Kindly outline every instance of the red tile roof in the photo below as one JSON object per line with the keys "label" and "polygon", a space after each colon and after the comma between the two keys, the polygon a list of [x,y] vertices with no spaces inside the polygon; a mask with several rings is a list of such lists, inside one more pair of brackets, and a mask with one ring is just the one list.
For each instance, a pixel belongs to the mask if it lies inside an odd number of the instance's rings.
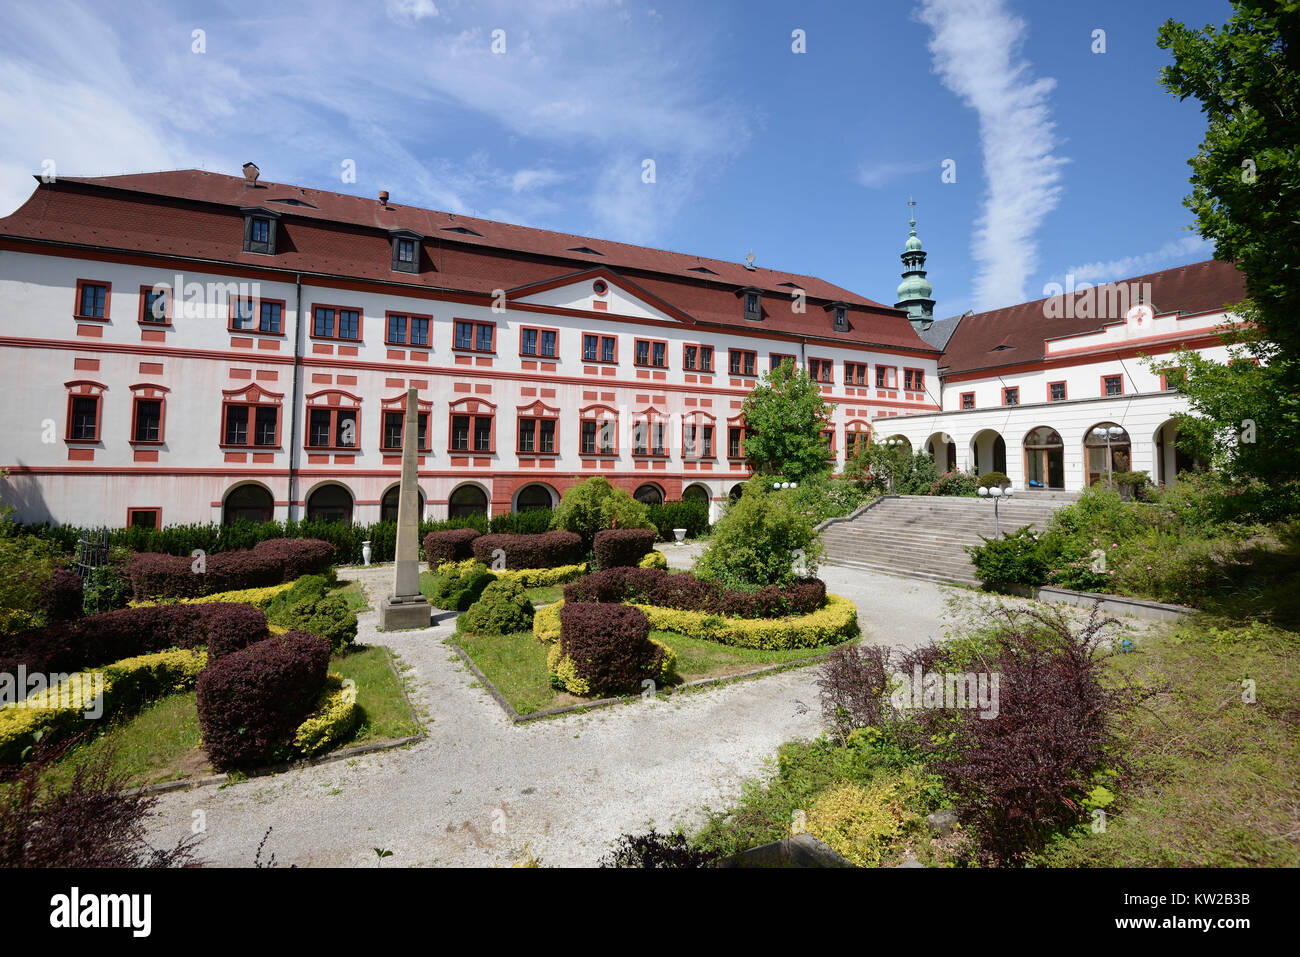
{"label": "red tile roof", "polygon": [[[1095,307],[1088,318],[1076,317],[1087,290],[1056,296],[963,317],[946,345],[939,367],[944,374],[954,374],[1040,361],[1045,357],[1045,340],[1094,331],[1123,317],[1096,318]],[[1188,315],[1216,310],[1245,298],[1244,278],[1234,264],[1210,260],[1119,281],[1123,284],[1150,284],[1150,302],[1160,314],[1180,312]],[[1047,318],[1051,302],[1053,315],[1063,318]],[[1065,303],[1072,296],[1074,308]]]}
{"label": "red tile roof", "polygon": [[[251,189],[243,178],[194,169],[90,178],[62,177],[54,184],[41,183],[29,201],[0,223],[0,236],[59,242],[401,284],[442,290],[484,294],[543,281],[600,265],[621,273],[699,322],[931,352],[901,312],[819,279],[667,251],[479,219],[339,193],[262,181]],[[242,252],[242,208],[263,207],[281,213],[276,256]],[[389,230],[409,229],[425,237],[422,273],[415,276],[391,271]],[[762,325],[744,319],[738,292],[744,286],[764,290]],[[835,333],[826,304],[839,301],[849,305],[850,332]],[[792,311],[791,288],[806,290],[806,313]]]}

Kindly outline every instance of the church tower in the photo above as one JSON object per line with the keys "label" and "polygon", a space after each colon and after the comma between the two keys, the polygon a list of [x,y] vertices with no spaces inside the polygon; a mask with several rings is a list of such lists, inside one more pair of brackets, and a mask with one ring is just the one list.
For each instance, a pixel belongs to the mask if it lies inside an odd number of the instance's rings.
{"label": "church tower", "polygon": [[[902,280],[897,289],[897,300],[894,307],[905,310],[914,328],[918,331],[928,328],[934,320],[934,301],[932,297],[933,288],[926,278],[925,264],[927,255],[916,233],[916,222],[914,216],[910,220],[910,232],[904,250],[900,257],[903,265]],[[909,201],[909,206],[916,206],[915,202]]]}

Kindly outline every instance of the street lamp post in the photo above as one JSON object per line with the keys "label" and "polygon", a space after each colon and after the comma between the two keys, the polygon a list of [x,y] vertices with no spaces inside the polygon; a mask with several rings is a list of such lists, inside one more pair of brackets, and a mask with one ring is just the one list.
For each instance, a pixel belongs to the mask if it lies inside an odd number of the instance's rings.
{"label": "street lamp post", "polygon": [[978,492],[979,496],[985,500],[991,499],[994,504],[994,540],[1000,538],[999,514],[999,502],[1004,496],[1010,498],[1013,494],[1013,490],[1009,485],[1005,490],[996,486],[991,488],[979,487]]}

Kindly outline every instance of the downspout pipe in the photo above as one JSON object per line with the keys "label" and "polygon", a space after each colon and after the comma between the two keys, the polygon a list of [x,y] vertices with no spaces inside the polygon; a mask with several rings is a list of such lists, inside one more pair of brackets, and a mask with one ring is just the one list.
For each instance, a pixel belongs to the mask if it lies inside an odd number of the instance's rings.
{"label": "downspout pipe", "polygon": [[296,292],[293,367],[291,398],[292,406],[290,414],[291,420],[288,478],[288,494],[287,517],[291,520],[298,518],[296,502],[299,496],[298,473],[301,465],[299,436],[300,415],[303,408],[301,360],[303,345],[302,284],[301,272],[295,275]]}

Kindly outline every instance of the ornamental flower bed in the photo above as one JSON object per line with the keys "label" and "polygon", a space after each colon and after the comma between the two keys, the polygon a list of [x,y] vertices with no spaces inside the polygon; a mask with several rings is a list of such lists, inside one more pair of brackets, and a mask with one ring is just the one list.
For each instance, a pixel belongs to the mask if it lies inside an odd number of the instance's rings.
{"label": "ornamental flower bed", "polygon": [[218,592],[271,586],[309,574],[325,572],[334,559],[334,548],[327,542],[308,539],[275,539],[265,541],[248,550],[217,553],[196,557],[143,553],[133,555],[127,569],[136,600],[195,597]]}
{"label": "ornamental flower bed", "polygon": [[629,602],[682,610],[703,612],[726,617],[771,619],[812,613],[824,605],[827,597],[824,582],[814,578],[799,579],[789,587],[767,586],[754,592],[732,590],[702,579],[688,572],[672,574],[663,569],[615,567],[592,574],[565,587],[565,601],[588,602]]}

